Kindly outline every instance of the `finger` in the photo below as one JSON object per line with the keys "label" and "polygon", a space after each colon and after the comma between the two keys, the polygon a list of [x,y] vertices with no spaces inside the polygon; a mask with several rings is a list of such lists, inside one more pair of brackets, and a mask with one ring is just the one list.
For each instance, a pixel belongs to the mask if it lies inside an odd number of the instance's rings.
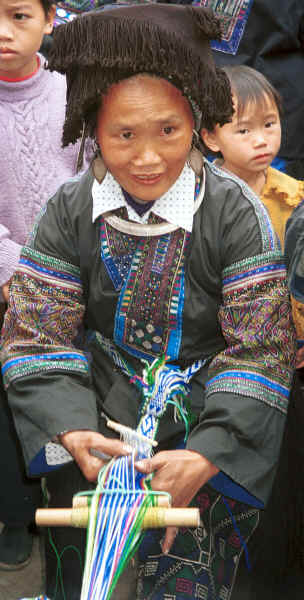
{"label": "finger", "polygon": [[132,447],[129,445],[119,440],[116,440],[112,438],[107,438],[103,437],[102,443],[95,443],[94,446],[97,450],[101,451],[102,453],[110,455],[110,457],[117,456],[124,456],[128,455],[132,453]]}
{"label": "finger", "polygon": [[112,456],[104,453],[104,452],[101,451],[94,448],[90,448],[89,453],[90,451],[90,455],[95,457],[103,461],[104,463],[107,462],[112,459]]}
{"label": "finger", "polygon": [[168,554],[173,544],[178,533],[178,528],[174,527],[168,527],[166,530],[165,536],[161,544],[163,554]]}
{"label": "finger", "polygon": [[153,473],[153,472],[155,469],[154,462],[153,464],[153,459],[143,459],[145,460],[136,461],[135,463],[135,467],[138,471],[142,473],[147,474]]}
{"label": "finger", "polygon": [[150,458],[138,461],[135,464],[136,468],[141,472],[146,473],[151,473],[161,468],[167,464],[170,457],[170,452],[166,451],[157,452],[152,458]]}

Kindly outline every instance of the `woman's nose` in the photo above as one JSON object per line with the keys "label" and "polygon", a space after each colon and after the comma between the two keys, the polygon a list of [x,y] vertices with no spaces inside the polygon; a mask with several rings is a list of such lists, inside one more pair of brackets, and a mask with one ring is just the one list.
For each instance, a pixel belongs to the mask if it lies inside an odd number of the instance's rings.
{"label": "woman's nose", "polygon": [[146,143],[139,147],[133,159],[133,163],[137,165],[153,166],[161,163],[161,158],[155,147],[152,144]]}

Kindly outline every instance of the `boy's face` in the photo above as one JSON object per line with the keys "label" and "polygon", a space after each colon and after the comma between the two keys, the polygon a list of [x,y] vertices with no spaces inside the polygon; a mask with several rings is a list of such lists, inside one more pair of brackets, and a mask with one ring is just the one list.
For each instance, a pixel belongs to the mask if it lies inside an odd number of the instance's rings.
{"label": "boy's face", "polygon": [[44,34],[50,34],[53,27],[53,20],[55,12],[55,6],[52,6],[47,17],[39,0],[0,0],[0,78],[6,78],[15,79],[25,77],[33,72],[36,66],[36,52],[39,50],[42,40]]}
{"label": "boy's face", "polygon": [[201,134],[206,146],[214,152],[221,152],[224,160],[224,167],[246,181],[256,174],[265,171],[277,154],[281,143],[281,129],[279,113],[275,103],[266,95],[261,103],[250,102],[244,108],[242,114],[238,114],[237,99],[233,95],[233,102],[235,110],[232,121],[221,127],[218,125],[212,133],[202,129]]}

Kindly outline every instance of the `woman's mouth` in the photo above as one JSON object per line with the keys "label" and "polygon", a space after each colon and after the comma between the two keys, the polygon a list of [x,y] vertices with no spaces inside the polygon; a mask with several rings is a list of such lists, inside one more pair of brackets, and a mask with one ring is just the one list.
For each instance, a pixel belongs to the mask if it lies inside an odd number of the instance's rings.
{"label": "woman's mouth", "polygon": [[135,175],[134,173],[133,177],[136,181],[142,184],[147,185],[152,185],[156,183],[161,179],[162,175],[163,174],[151,174]]}

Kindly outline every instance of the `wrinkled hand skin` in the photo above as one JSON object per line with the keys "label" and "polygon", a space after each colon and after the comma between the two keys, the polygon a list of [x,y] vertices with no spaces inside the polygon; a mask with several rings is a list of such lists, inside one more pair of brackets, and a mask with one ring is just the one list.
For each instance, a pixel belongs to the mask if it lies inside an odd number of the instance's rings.
{"label": "wrinkled hand skin", "polygon": [[[212,477],[219,472],[218,468],[202,455],[194,451],[187,450],[161,451],[152,458],[139,461],[135,465],[138,471],[147,474],[154,473],[151,485],[153,490],[171,493],[172,499],[172,506],[181,507],[187,507],[200,488]],[[162,542],[162,549],[163,553],[168,553],[173,543],[178,531],[175,527],[167,528],[165,536]]]}
{"label": "wrinkled hand skin", "polygon": [[130,454],[132,449],[122,442],[122,441],[105,437],[99,433],[88,430],[77,430],[68,432],[60,435],[60,441],[65,448],[69,451],[76,461],[87,480],[91,482],[95,482],[100,470],[106,463],[101,459],[94,457],[90,454],[90,449],[93,448],[103,453],[114,457],[119,456],[125,456]]}

